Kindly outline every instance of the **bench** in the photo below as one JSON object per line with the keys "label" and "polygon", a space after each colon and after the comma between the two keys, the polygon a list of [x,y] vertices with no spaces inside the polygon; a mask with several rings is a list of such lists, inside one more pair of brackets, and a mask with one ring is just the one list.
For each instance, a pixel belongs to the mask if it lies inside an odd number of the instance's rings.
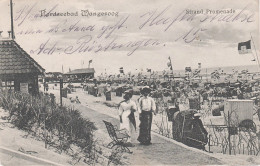
{"label": "bench", "polygon": [[104,120],[102,121],[104,122],[107,129],[107,131],[109,135],[112,140],[107,146],[107,147],[112,149],[113,147],[117,146],[116,149],[120,148],[123,152],[133,153],[129,150],[129,149],[126,144],[127,141],[130,136],[127,134],[125,130],[119,130],[115,127],[117,126],[112,125],[111,123]]}

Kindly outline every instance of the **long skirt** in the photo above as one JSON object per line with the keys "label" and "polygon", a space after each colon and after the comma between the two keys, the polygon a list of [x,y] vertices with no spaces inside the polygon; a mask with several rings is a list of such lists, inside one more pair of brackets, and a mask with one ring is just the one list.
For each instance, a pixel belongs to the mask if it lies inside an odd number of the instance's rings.
{"label": "long skirt", "polygon": [[105,93],[106,99],[106,101],[111,101],[111,91],[109,91]]}
{"label": "long skirt", "polygon": [[258,117],[260,122],[260,107],[257,111]]}
{"label": "long skirt", "polygon": [[140,118],[140,131],[138,139],[137,139],[140,143],[145,144],[149,144],[151,140],[151,133],[152,117],[152,113],[151,111],[147,112],[149,111],[144,111],[139,115],[141,115]]}
{"label": "long skirt", "polygon": [[122,117],[122,123],[120,123],[120,130],[121,130],[125,129],[127,133],[130,137],[128,140],[128,142],[132,142],[133,141],[132,139],[135,129],[135,119],[133,124],[132,120],[133,119],[128,117],[130,116],[131,118],[130,114],[131,116],[131,110],[127,110],[123,112]]}

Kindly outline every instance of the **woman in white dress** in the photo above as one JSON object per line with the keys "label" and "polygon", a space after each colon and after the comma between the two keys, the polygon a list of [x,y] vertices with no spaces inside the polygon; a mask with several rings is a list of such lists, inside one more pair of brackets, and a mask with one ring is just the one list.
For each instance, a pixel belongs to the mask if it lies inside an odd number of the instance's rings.
{"label": "woman in white dress", "polygon": [[120,123],[120,130],[125,129],[127,133],[130,137],[128,140],[128,141],[131,145],[133,133],[135,131],[136,127],[136,123],[134,113],[137,109],[136,103],[135,102],[131,100],[132,95],[130,91],[125,91],[124,94],[123,99],[124,97],[124,101],[120,102],[119,107],[119,111]]}

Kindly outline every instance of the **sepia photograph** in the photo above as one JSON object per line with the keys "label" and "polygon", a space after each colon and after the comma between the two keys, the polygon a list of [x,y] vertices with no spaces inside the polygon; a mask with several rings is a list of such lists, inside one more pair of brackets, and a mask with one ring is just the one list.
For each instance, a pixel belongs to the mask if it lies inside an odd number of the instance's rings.
{"label": "sepia photograph", "polygon": [[5,166],[105,166],[128,165],[152,166],[161,165],[260,165],[260,61],[259,0],[120,0],[0,0],[0,165]]}

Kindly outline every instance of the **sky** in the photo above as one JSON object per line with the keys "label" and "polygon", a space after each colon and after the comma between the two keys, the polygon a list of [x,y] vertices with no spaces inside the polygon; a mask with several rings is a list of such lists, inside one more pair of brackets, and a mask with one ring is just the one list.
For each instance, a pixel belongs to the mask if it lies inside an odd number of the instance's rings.
{"label": "sky", "polygon": [[[170,57],[172,64],[174,70],[180,70],[186,67],[197,68],[199,62],[202,68],[243,65],[255,65],[257,61],[252,61],[255,52],[247,54],[238,54],[237,46],[239,42],[244,42],[250,40],[252,35],[254,43],[251,41],[251,46],[255,45],[259,56],[259,7],[258,0],[199,0],[195,1],[185,0],[75,0],[13,0],[14,29],[16,42],[48,72],[63,72],[67,72],[71,69],[87,68],[89,64],[89,60],[93,60],[89,67],[94,67],[98,75],[105,72],[113,74],[119,74],[119,67],[123,67],[125,72],[135,72],[144,71],[148,68],[154,71],[168,70],[167,63]],[[0,12],[1,16],[0,29],[3,31],[2,36],[7,38],[10,27],[10,0],[0,0]],[[41,16],[44,10],[51,13],[62,13],[79,14],[76,16]],[[232,12],[234,13],[227,13],[215,14],[219,10]],[[194,12],[203,10],[203,13],[186,13],[190,11]],[[101,14],[109,13],[109,15],[97,16],[93,14]],[[85,15],[81,14],[83,10]]]}

